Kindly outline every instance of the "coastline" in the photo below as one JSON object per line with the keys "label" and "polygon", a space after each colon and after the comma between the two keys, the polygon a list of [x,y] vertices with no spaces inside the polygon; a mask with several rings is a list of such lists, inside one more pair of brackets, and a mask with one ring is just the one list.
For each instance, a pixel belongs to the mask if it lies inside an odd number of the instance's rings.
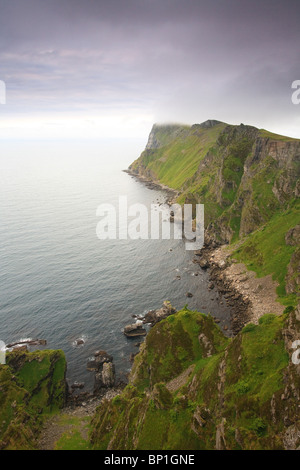
{"label": "coastline", "polygon": [[169,205],[173,204],[177,198],[179,196],[180,192],[163,184],[158,181],[155,181],[137,173],[136,173],[129,169],[124,169],[126,170],[121,170],[141,182],[147,187],[150,189],[156,189],[165,191],[169,194],[168,195],[166,202]]}
{"label": "coastline", "polygon": [[[245,264],[237,262],[236,260],[231,258],[233,248],[228,245],[219,245],[213,241],[208,241],[201,250],[195,253],[194,262],[202,268],[208,270],[210,283],[210,289],[217,289],[218,293],[223,297],[232,312],[230,320],[233,334],[236,335],[246,324],[251,322],[257,324],[260,317],[268,313],[273,313],[280,316],[286,308],[277,301],[276,287],[279,285],[273,280],[271,275],[260,278],[256,277],[256,273],[248,269]],[[150,189],[159,189],[168,192],[166,203],[170,205],[176,200],[180,192],[149,178],[127,169],[123,171],[143,183]]]}
{"label": "coastline", "polygon": [[271,275],[260,278],[257,277],[255,272],[248,269],[245,264],[241,263],[236,260],[231,258],[233,248],[227,245],[221,245],[216,247],[214,244],[208,244],[196,254],[197,259],[196,262],[209,270],[209,276],[211,283],[211,288],[217,288],[219,293],[223,296],[227,304],[232,310],[232,316],[231,321],[233,334],[237,334],[247,323],[252,323],[257,324],[260,317],[268,313],[272,313],[280,316],[286,308],[277,301],[276,287],[279,285],[273,280]]}

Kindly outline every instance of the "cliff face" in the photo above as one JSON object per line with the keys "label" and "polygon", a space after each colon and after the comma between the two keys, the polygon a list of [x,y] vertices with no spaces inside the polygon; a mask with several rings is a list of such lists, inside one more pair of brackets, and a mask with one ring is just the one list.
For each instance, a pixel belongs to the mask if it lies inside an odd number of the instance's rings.
{"label": "cliff face", "polygon": [[165,126],[153,125],[146,148],[139,158],[129,168],[135,173],[150,177],[180,191],[179,203],[206,203],[206,225],[209,229],[210,235],[222,242],[230,242],[234,239],[248,234],[269,220],[276,211],[287,208],[300,193],[300,140],[275,135],[246,125],[232,126],[216,121],[207,121],[202,124],[189,127],[185,126]]}
{"label": "cliff face", "polygon": [[207,121],[202,124],[189,127],[153,126],[145,152],[130,167],[131,172],[162,183],[179,191],[178,203],[205,203],[206,233],[208,241],[232,244],[233,257],[247,265],[261,277],[270,273],[278,282],[278,295],[281,302],[288,306],[282,315],[268,314],[260,317],[257,324],[248,323],[232,340],[225,337],[210,316],[184,309],[163,320],[151,329],[134,361],[129,384],[121,395],[100,405],[92,422],[92,442],[95,449],[201,450],[206,449],[300,449],[300,365],[292,361],[294,342],[300,339],[300,307],[296,307],[299,282],[299,191],[300,141],[279,136],[246,125],[232,126],[216,121]]}
{"label": "cliff face", "polygon": [[300,310],[280,316],[268,315],[261,318],[258,325],[249,324],[232,340],[226,339],[210,317],[184,309],[159,323],[152,328],[141,351],[136,358],[128,385],[122,394],[111,401],[106,401],[98,408],[93,423],[92,443],[96,449],[192,449],[296,449],[300,444],[299,408],[300,366],[292,363],[292,342],[300,338]]}
{"label": "cliff face", "polygon": [[7,365],[0,365],[0,449],[16,450],[25,449],[34,449],[36,436],[43,422],[44,417],[58,410],[64,406],[67,392],[65,379],[66,369],[66,360],[63,352],[59,350],[54,351],[46,350],[29,353],[25,352],[12,352],[7,354]]}
{"label": "cliff face", "polygon": [[[242,239],[244,242],[237,255],[260,275],[272,274],[279,283],[279,294],[283,297],[287,294],[295,294],[300,252],[296,245],[286,244],[285,235],[299,224],[300,216],[299,196],[300,192],[300,140],[280,136],[246,125],[233,126],[217,121],[207,121],[202,124],[190,126],[153,126],[146,149],[130,167],[130,171],[162,183],[179,191],[178,203],[203,203],[205,208],[206,240],[221,243],[233,243]],[[269,266],[269,261],[272,257],[276,262],[276,266]],[[264,230],[264,234],[256,235],[259,230]],[[282,300],[288,305],[290,300]],[[291,302],[295,305],[295,299]]]}

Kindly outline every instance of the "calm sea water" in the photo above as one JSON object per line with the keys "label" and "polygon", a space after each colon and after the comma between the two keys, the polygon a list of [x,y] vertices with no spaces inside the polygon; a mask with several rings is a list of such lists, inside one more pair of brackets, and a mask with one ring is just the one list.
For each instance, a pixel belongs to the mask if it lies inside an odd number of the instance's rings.
{"label": "calm sea water", "polygon": [[[122,171],[137,157],[136,146],[93,143],[94,144],[46,143],[1,143],[0,175],[0,339],[7,343],[26,338],[45,338],[48,348],[60,348],[64,350],[68,361],[68,382],[85,381],[87,391],[93,388],[93,373],[86,371],[86,362],[96,349],[103,349],[113,355],[118,377],[123,377],[130,369],[129,354],[137,351],[133,341],[125,338],[122,332],[123,326],[133,322],[132,314],[143,314],[152,309],[159,308],[166,298],[178,309],[188,303],[190,308],[212,313],[221,319],[221,325],[228,325],[229,312],[215,291],[208,291],[208,275],[192,262],[194,253],[186,251],[182,240],[99,240],[96,235],[96,207],[103,202],[118,205],[119,195],[127,195],[129,205],[138,202],[150,207],[151,203],[165,200],[164,192],[151,190]],[[76,347],[73,342],[80,337],[85,339],[84,347]],[[192,298],[185,297],[188,291],[194,293]],[[178,274],[182,280],[175,279]]]}

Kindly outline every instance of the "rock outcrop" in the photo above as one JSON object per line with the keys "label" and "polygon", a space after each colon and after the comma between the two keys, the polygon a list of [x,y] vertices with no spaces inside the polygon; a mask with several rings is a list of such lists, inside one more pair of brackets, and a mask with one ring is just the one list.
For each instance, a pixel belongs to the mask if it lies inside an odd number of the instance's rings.
{"label": "rock outcrop", "polygon": [[293,343],[300,338],[300,317],[299,308],[279,316],[269,314],[261,317],[257,325],[249,324],[232,340],[225,337],[214,323],[211,317],[184,309],[156,324],[149,332],[139,354],[135,358],[129,384],[119,396],[100,405],[92,422],[92,442],[95,449],[128,450],[148,448],[180,450],[186,448],[196,450],[213,449],[232,450],[236,449],[267,450],[300,449],[299,413],[300,365],[292,363]]}
{"label": "rock outcrop", "polygon": [[94,381],[94,394],[98,394],[103,388],[110,388],[114,386],[115,382],[115,366],[113,362],[113,357],[104,350],[96,350],[93,357],[89,358],[87,365],[87,370],[95,372]]}
{"label": "rock outcrop", "polygon": [[66,360],[62,350],[45,350],[32,352],[16,351],[7,353],[6,365],[0,365],[0,449],[35,449],[35,440],[41,427],[44,418],[57,411],[65,405],[67,397],[66,368]]}
{"label": "rock outcrop", "polygon": [[148,333],[147,332],[144,328],[143,329],[142,322],[136,322],[138,323],[131,324],[124,327],[124,335],[128,337],[133,337],[144,336]]}
{"label": "rock outcrop", "polygon": [[154,310],[149,311],[145,316],[143,322],[147,324],[151,324],[151,326],[153,326],[160,321],[175,313],[176,313],[176,309],[173,307],[169,301],[165,301],[164,300],[163,305],[160,309]]}

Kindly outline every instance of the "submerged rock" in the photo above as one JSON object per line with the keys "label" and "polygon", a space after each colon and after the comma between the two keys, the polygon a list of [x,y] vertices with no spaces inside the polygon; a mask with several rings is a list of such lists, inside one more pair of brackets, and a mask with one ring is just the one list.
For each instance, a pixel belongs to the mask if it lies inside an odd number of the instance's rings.
{"label": "submerged rock", "polygon": [[75,343],[76,346],[79,346],[84,344],[85,343],[84,339],[80,338],[77,338],[74,343]]}

